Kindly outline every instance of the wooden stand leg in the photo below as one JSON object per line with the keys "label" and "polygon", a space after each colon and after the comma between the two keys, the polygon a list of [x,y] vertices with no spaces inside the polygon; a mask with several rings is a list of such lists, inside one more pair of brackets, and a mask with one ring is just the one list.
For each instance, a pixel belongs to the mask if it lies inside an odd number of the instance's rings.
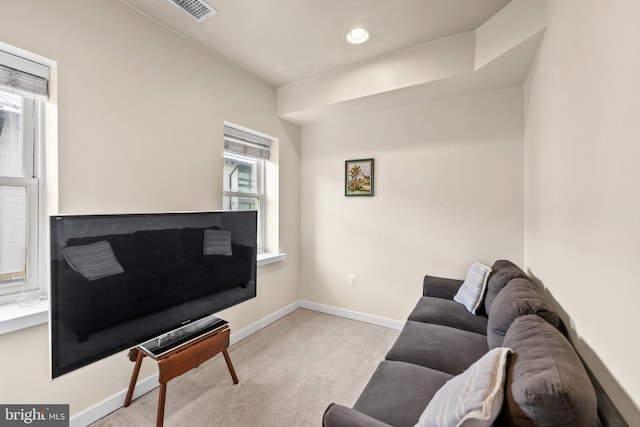
{"label": "wooden stand leg", "polygon": [[167,383],[161,383],[160,385],[158,405],[157,420],[156,427],[163,427],[164,414],[164,410],[166,397]]}
{"label": "wooden stand leg", "polygon": [[144,357],[144,354],[136,349],[131,350],[130,358],[133,359],[134,355],[136,361],[135,365],[130,382],[127,394],[124,405],[124,407],[128,407],[131,402],[137,379],[141,366],[142,361]]}
{"label": "wooden stand leg", "polygon": [[[170,380],[198,366],[203,362],[222,352],[234,384],[239,382],[227,350],[229,343],[230,330],[226,327],[211,335],[205,337],[186,346],[179,347],[158,359],[159,377],[160,387],[159,391],[156,427],[163,427],[167,385]],[[135,347],[129,354],[129,360],[135,361],[135,365],[124,405],[126,408],[130,405],[143,358],[147,355]]]}
{"label": "wooden stand leg", "polygon": [[239,382],[234,369],[230,358],[226,349],[224,350],[223,351],[223,355],[228,368],[232,378],[234,384],[238,384],[238,382]]}

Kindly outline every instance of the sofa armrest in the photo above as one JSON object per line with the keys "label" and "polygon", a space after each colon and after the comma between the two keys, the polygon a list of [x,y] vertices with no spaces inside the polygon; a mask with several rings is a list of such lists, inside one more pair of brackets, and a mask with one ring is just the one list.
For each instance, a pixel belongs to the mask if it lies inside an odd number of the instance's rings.
{"label": "sofa armrest", "polygon": [[254,251],[252,247],[235,243],[232,243],[232,251],[233,255],[241,258],[247,261],[251,261],[255,255]]}
{"label": "sofa armrest", "polygon": [[391,427],[390,425],[364,414],[356,410],[338,404],[332,403],[325,411],[323,419],[323,427]]}
{"label": "sofa armrest", "polygon": [[425,275],[423,282],[423,296],[443,298],[444,299],[453,299],[453,298],[464,281],[462,280],[437,277],[433,276]]}

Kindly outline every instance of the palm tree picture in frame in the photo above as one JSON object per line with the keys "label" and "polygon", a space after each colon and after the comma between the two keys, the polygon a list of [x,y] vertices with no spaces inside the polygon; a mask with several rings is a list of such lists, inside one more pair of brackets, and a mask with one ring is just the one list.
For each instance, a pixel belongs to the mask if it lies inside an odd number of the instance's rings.
{"label": "palm tree picture in frame", "polygon": [[374,158],[367,159],[349,160],[345,161],[345,196],[374,196]]}

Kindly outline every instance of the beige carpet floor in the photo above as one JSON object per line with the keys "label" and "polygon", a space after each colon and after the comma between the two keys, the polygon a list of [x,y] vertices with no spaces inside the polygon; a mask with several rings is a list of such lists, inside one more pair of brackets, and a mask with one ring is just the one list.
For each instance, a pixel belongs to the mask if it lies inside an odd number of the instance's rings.
{"label": "beige carpet floor", "polygon": [[[299,309],[229,348],[229,353],[239,379],[239,384],[233,385],[222,355],[218,355],[200,366],[169,382],[165,410],[165,426],[201,426],[222,427],[271,426],[276,427],[301,426],[321,426],[323,411],[332,401],[351,406],[355,401],[375,369],[397,337],[399,332],[394,330],[303,309]],[[156,421],[158,388],[133,401],[130,407],[120,409],[93,424],[93,427],[154,426]]]}

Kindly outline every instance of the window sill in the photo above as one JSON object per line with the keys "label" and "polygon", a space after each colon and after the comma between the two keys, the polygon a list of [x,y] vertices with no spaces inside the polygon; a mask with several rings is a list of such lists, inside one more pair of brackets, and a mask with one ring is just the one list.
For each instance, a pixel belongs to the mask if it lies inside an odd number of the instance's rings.
{"label": "window sill", "polygon": [[33,305],[23,307],[19,306],[15,303],[0,305],[0,335],[12,332],[48,322],[49,301],[42,301]]}
{"label": "window sill", "polygon": [[260,266],[266,265],[286,260],[288,254],[284,253],[262,253],[257,255],[257,265]]}

